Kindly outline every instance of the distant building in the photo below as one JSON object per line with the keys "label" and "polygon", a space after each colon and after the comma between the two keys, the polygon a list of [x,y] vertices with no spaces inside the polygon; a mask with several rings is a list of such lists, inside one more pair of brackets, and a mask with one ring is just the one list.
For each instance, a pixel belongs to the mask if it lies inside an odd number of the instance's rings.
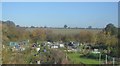
{"label": "distant building", "polygon": [[40,49],[41,48],[36,48],[37,53]]}
{"label": "distant building", "polygon": [[60,44],[60,46],[59,44],[60,48],[64,48],[64,44]]}
{"label": "distant building", "polygon": [[25,49],[24,45],[27,43],[21,42],[10,42],[9,45],[11,47],[12,51],[24,51]]}
{"label": "distant building", "polygon": [[91,52],[93,53],[101,53],[97,50],[99,49],[93,49],[95,50]]}
{"label": "distant building", "polygon": [[59,46],[57,45],[51,45],[51,48],[59,48]]}
{"label": "distant building", "polygon": [[11,42],[10,41],[9,46],[13,47],[19,44],[16,42]]}

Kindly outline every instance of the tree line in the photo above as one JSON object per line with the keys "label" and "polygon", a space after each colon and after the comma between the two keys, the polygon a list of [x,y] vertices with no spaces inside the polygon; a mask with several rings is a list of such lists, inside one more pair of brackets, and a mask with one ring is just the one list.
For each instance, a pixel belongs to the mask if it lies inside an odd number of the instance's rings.
{"label": "tree line", "polygon": [[13,23],[15,22],[9,21],[2,21],[2,32],[3,36],[2,34],[3,44],[9,45],[8,44],[8,42],[13,41],[19,41],[29,39],[32,44],[33,42],[36,43],[40,41],[52,41],[50,42],[57,41],[61,41],[65,42],[74,41],[82,43],[98,44],[102,44],[106,45],[110,47],[114,47],[115,48],[118,44],[118,40],[120,33],[118,30],[118,28],[113,25],[115,24],[110,24],[112,23],[106,25],[106,26],[103,30],[96,33],[92,32],[93,31],[81,30],[80,33],[76,34],[69,34],[71,35],[67,34],[69,35],[64,34],[66,35],[62,34],[55,34],[53,30],[49,30],[49,29],[47,30],[42,28],[34,29],[33,31],[29,31],[24,28],[19,27],[15,27],[17,26]]}

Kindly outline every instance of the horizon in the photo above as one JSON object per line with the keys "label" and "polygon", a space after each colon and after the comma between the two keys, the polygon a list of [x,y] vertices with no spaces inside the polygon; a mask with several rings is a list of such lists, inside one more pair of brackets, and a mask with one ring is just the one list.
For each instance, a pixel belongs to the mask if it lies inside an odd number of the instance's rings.
{"label": "horizon", "polygon": [[[64,24],[62,27],[53,27],[41,26],[31,26],[33,25],[29,26],[25,26],[17,25],[12,21],[9,20],[3,21],[0,20],[0,23],[4,23],[3,22],[7,23],[9,21],[14,23],[15,25],[15,27],[28,28],[59,28],[57,29],[61,28],[59,29],[64,28]],[[64,29],[101,29],[102,29],[106,27],[107,26],[103,27],[96,27],[96,28],[91,26],[83,27],[69,27],[67,24],[67,28]],[[116,28],[120,28],[118,27],[113,24]],[[113,23],[108,23],[111,24]],[[108,25],[108,24],[107,23],[107,25]],[[91,27],[92,28],[90,28],[90,27]]]}
{"label": "horizon", "polygon": [[115,25],[116,26],[118,26],[118,3],[116,2],[88,2],[69,2],[37,2],[30,3],[20,2],[4,2],[6,3],[2,3],[2,20],[4,21],[8,20],[13,21],[16,25],[25,26],[34,26],[39,27],[43,26],[52,27],[63,27],[65,24],[70,27],[78,27],[87,28],[88,26],[92,26],[92,28],[104,28],[107,24],[111,23]]}

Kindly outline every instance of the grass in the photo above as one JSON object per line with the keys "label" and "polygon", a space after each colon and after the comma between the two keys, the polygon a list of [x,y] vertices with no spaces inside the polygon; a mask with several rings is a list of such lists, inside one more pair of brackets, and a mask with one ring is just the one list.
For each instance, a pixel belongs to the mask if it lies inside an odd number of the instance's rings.
{"label": "grass", "polygon": [[88,64],[99,64],[99,61],[94,59],[82,58],[80,57],[80,53],[68,53],[68,56],[72,63],[73,62],[75,64],[81,64],[79,63]]}

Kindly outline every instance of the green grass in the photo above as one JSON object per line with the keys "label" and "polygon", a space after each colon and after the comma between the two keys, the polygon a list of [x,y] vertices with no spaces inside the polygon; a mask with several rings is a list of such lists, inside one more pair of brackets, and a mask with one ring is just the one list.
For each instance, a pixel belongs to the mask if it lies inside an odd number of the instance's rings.
{"label": "green grass", "polygon": [[94,59],[82,58],[81,58],[79,53],[68,53],[68,56],[72,63],[73,62],[75,64],[81,64],[79,63],[88,64],[99,64],[99,62],[96,58],[96,60]]}

